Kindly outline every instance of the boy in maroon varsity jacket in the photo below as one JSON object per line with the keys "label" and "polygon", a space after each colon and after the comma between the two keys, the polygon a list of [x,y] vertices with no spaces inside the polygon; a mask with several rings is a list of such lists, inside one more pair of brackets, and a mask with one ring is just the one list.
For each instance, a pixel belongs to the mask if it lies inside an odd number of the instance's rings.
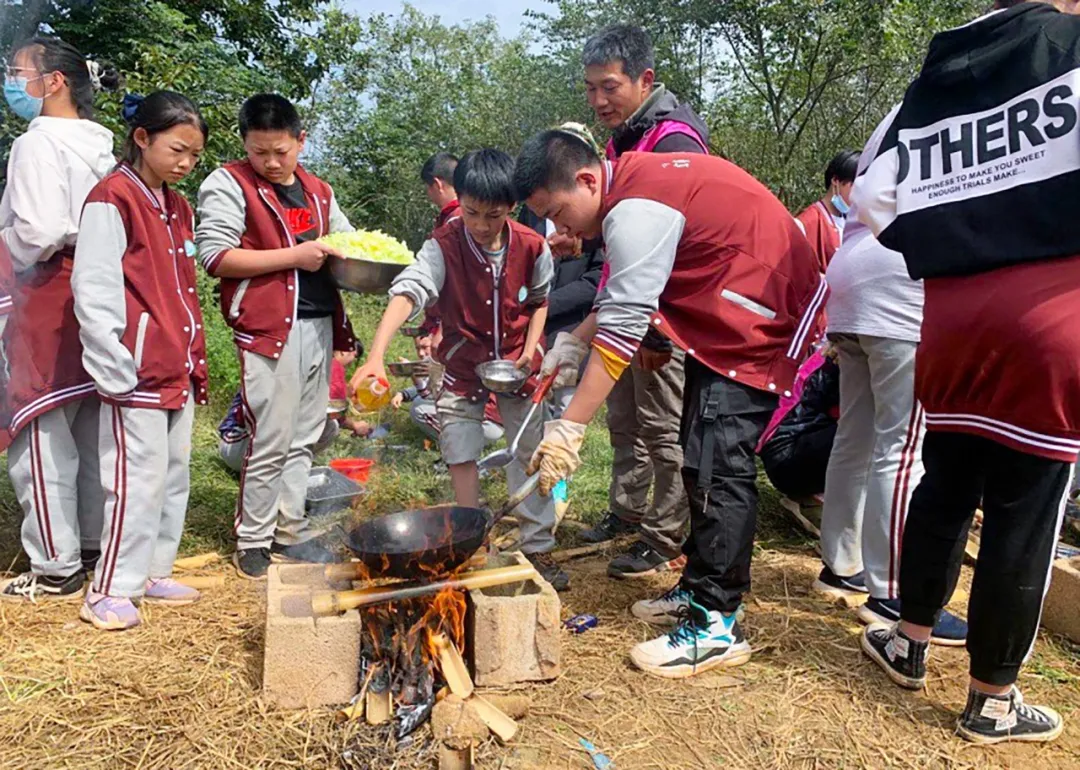
{"label": "boy in maroon varsity jacket", "polygon": [[684,677],[719,666],[739,665],[749,659],[750,651],[735,616],[748,586],[757,504],[755,449],[782,395],[789,394],[797,369],[807,354],[827,289],[805,237],[779,200],[749,174],[721,158],[683,153],[625,153],[617,162],[599,161],[582,143],[560,131],[548,131],[526,142],[515,173],[518,193],[538,215],[552,219],[562,232],[574,237],[603,237],[611,276],[598,296],[594,335],[583,325],[572,335],[559,335],[541,372],[578,367],[591,347],[593,352],[575,396],[559,420],[550,421],[529,469],[540,468],[543,493],[578,467],[586,427],[632,359],[651,325],[687,354],[681,434],[684,458],[682,474],[691,508],[691,532],[684,548],[687,562],[680,584],[657,600],[636,603],[633,614],[658,625],[677,625],[671,633],[635,646],[630,655],[637,667],[661,677]]}
{"label": "boy in maroon varsity jacket", "polygon": [[264,580],[271,558],[329,562],[330,552],[314,541],[305,514],[305,492],[315,444],[320,437],[326,417],[332,352],[354,350],[352,331],[325,259],[337,252],[315,240],[327,234],[353,229],[337,204],[330,186],[305,170],[297,161],[306,139],[295,107],[281,95],[263,94],[250,97],[241,108],[239,124],[248,159],[228,164],[207,177],[199,191],[199,223],[195,236],[204,268],[221,281],[221,308],[239,350],[242,372],[241,393],[251,438],[241,471],[236,518],[237,550],[233,561],[242,577]]}
{"label": "boy in maroon varsity jacket", "polygon": [[[514,361],[519,369],[539,370],[553,264],[550,250],[541,235],[509,218],[517,203],[513,185],[513,160],[501,151],[486,149],[468,153],[455,169],[455,187],[461,199],[462,215],[436,231],[418,253],[416,261],[397,276],[390,291],[391,299],[375,336],[367,362],[352,376],[354,390],[372,376],[385,378],[384,355],[394,333],[420,309],[434,307],[443,322],[443,336],[436,358],[445,368],[436,407],[442,429],[439,438],[443,458],[449,466],[457,504],[474,508],[480,503],[477,463],[485,443],[482,425],[489,396],[474,370],[478,364],[499,359]],[[517,511],[521,519],[521,549],[557,591],[568,587],[568,578],[546,554],[554,548],[555,509],[552,500],[533,493]],[[508,437],[518,434],[530,406],[528,397],[536,387],[535,374],[517,394],[498,394],[498,405]],[[512,491],[526,480],[524,468],[541,438],[542,419],[538,409],[525,427],[515,461],[508,467],[507,478]]]}
{"label": "boy in maroon varsity jacket", "polygon": [[136,600],[183,606],[199,599],[199,592],[170,578],[183,527],[188,499],[193,406],[207,403],[205,344],[196,280],[193,211],[185,199],[171,188],[194,170],[209,130],[194,104],[178,93],[158,91],[141,100],[128,96],[124,115],[132,126],[120,165],[91,191],[83,211],[72,276],[75,315],[79,322],[84,364],[102,401],[99,437],[102,482],[105,490],[103,551],[79,616],[101,630],[129,629],[140,622]]}

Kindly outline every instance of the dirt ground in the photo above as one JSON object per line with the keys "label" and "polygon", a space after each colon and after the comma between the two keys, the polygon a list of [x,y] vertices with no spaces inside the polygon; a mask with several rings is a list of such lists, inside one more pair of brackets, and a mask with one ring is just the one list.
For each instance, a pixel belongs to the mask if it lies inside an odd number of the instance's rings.
{"label": "dirt ground", "polygon": [[[747,599],[746,630],[756,652],[747,666],[678,682],[649,678],[629,666],[628,647],[651,632],[626,612],[631,601],[667,587],[674,578],[619,583],[606,577],[604,555],[568,563],[574,588],[563,596],[563,617],[587,611],[600,617],[598,627],[580,636],[564,636],[564,676],[552,684],[527,688],[534,706],[513,746],[486,744],[480,753],[481,768],[592,768],[592,762],[577,740],[586,736],[622,770],[715,768],[1080,768],[1080,672],[1075,651],[1045,637],[1020,682],[1029,700],[1058,707],[1069,721],[1061,740],[1049,746],[972,747],[951,736],[956,715],[963,705],[966,661],[963,650],[933,649],[928,689],[914,694],[896,689],[859,653],[855,616],[808,594],[819,563],[808,549],[764,550],[756,555],[753,592]],[[264,588],[228,573],[226,587],[208,590],[200,604],[184,609],[146,608],[143,627],[125,634],[100,634],[76,619],[77,604],[0,605],[0,767],[5,768],[379,768],[434,767],[423,738],[406,751],[393,752],[373,727],[337,722],[329,710],[286,712],[269,707],[259,698]]]}

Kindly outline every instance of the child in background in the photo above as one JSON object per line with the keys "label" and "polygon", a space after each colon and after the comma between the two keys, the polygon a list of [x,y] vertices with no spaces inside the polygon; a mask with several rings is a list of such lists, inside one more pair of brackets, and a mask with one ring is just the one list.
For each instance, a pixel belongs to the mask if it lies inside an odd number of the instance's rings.
{"label": "child in background", "polygon": [[[482,424],[489,395],[474,371],[477,364],[498,359],[512,360],[519,369],[537,369],[553,268],[550,251],[544,238],[509,218],[518,201],[513,186],[513,160],[503,152],[487,149],[468,153],[455,168],[454,187],[461,201],[462,216],[436,231],[418,253],[417,260],[398,275],[390,291],[391,299],[376,333],[368,361],[353,374],[352,388],[366,387],[369,377],[385,378],[384,357],[393,334],[417,311],[433,306],[442,320],[443,337],[436,359],[446,368],[436,406],[441,426],[440,447],[449,469],[458,505],[476,507],[480,504],[477,461],[484,446]],[[521,549],[554,587],[565,590],[569,578],[546,554],[554,548],[554,503],[534,493],[521,508]],[[524,468],[541,438],[542,416],[539,409],[525,427],[516,462],[507,469],[511,489],[526,481]],[[533,377],[520,393],[500,395],[496,398],[509,435],[516,435],[530,406],[527,396],[537,381]]]}
{"label": "child in background", "polygon": [[328,562],[332,554],[314,540],[305,512],[306,485],[315,447],[326,424],[332,351],[353,351],[354,339],[341,299],[324,261],[338,252],[316,241],[328,233],[353,230],[337,204],[331,187],[304,169],[297,161],[307,139],[295,107],[282,96],[261,93],[245,101],[238,120],[248,159],[227,164],[207,177],[199,192],[200,221],[195,235],[204,268],[221,281],[221,307],[226,321],[232,328],[241,359],[243,416],[251,438],[242,464],[236,518],[237,550],[233,561],[241,577],[264,580],[272,557],[295,561]]}
{"label": "child in background", "polygon": [[141,101],[127,97],[124,115],[131,126],[120,165],[91,191],[83,212],[72,277],[75,314],[79,322],[84,364],[101,398],[99,445],[102,480],[105,492],[103,552],[79,616],[99,629],[122,631],[140,623],[136,600],[183,606],[199,599],[199,592],[170,578],[184,524],[189,492],[189,469],[194,403],[207,403],[205,344],[196,281],[193,210],[183,196],[172,189],[196,166],[208,136],[208,126],[191,100],[175,92],[157,91]]}
{"label": "child in background", "polygon": [[30,562],[30,570],[0,585],[0,599],[32,600],[73,597],[82,592],[87,572],[97,561],[100,546],[102,495],[98,456],[98,402],[91,379],[82,367],[77,323],[72,307],[70,278],[80,216],[87,194],[115,165],[112,132],[93,121],[95,90],[118,86],[117,71],[89,61],[71,45],[54,38],[36,38],[16,49],[6,70],[5,97],[12,112],[30,123],[28,129],[11,146],[0,212],[0,241],[9,254],[16,279],[4,342],[9,377],[1,390],[4,418],[0,431],[11,435],[7,469],[24,515],[20,539]]}

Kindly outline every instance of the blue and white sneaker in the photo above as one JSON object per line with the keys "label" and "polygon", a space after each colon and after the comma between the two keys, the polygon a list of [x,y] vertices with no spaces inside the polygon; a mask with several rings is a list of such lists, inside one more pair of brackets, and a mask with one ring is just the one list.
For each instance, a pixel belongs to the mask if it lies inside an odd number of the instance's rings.
{"label": "blue and white sneaker", "polygon": [[848,577],[836,575],[827,565],[823,565],[821,572],[813,584],[813,589],[818,593],[835,601],[853,602],[866,599],[868,592],[865,582],[864,574],[861,572]]}
{"label": "blue and white sneaker", "polygon": [[728,614],[706,610],[691,599],[676,628],[669,633],[652,640],[640,643],[631,650],[630,657],[635,666],[649,674],[666,678],[685,678],[720,667],[734,667],[748,662],[751,656],[751,648],[742,633],[735,613]]}
{"label": "blue and white sneaker", "polygon": [[[931,644],[949,647],[963,647],[966,643],[968,626],[965,620],[942,609],[932,630]],[[890,625],[897,623],[901,619],[900,600],[884,600],[871,597],[857,611],[858,619],[868,625],[879,623]]]}
{"label": "blue and white sneaker", "polygon": [[677,583],[674,587],[655,599],[641,600],[634,603],[631,609],[632,614],[637,618],[650,624],[662,627],[674,627],[685,614],[689,607],[692,595]]}

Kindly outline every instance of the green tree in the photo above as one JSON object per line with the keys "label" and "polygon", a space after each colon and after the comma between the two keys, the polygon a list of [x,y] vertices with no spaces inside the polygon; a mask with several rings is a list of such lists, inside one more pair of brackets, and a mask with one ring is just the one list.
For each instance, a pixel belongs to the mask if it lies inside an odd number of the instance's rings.
{"label": "green tree", "polygon": [[336,76],[321,104],[321,118],[316,135],[318,165],[330,179],[354,223],[361,227],[380,228],[417,246],[430,229],[433,213],[424,196],[418,170],[429,155],[440,150],[461,153],[479,147],[496,147],[513,154],[531,133],[562,121],[587,119],[588,113],[579,83],[581,74],[552,57],[532,51],[529,37],[503,39],[492,20],[451,26],[407,6],[399,17],[373,16],[367,24],[361,47],[363,54]]}

